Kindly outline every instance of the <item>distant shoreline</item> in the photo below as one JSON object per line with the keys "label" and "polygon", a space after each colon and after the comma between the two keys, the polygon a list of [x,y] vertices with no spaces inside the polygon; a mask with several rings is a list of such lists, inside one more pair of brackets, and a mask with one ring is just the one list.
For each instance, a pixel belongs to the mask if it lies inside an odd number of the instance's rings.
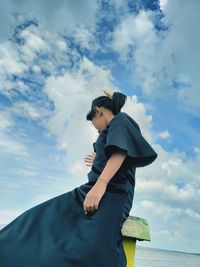
{"label": "distant shoreline", "polygon": [[189,254],[193,255],[200,256],[200,253],[194,252],[188,252],[180,251],[165,249],[151,247],[147,247],[139,245],[137,245],[137,248],[148,249],[153,250],[157,250],[170,252],[179,253]]}

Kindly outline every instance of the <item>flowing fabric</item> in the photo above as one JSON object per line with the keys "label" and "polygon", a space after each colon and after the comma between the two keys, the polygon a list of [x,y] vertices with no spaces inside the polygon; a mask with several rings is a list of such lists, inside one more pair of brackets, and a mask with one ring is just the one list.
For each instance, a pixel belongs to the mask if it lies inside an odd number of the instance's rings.
{"label": "flowing fabric", "polygon": [[[104,168],[109,157],[118,150],[124,150],[128,151],[127,157],[132,156],[140,158],[140,167],[144,159],[144,167],[147,162],[147,156],[151,160],[156,158],[156,153],[142,136],[140,131],[136,132],[135,125],[129,123],[131,118],[125,113],[119,112],[111,121],[105,129],[101,131],[96,141],[93,145],[96,153],[92,168],[88,174],[88,181],[72,190],[48,200],[25,211],[17,217],[0,231],[0,267],[126,267],[127,261],[122,242],[122,235],[121,230],[123,223],[127,218],[131,209],[134,195],[136,165],[135,167],[132,160],[126,162],[120,168],[109,182],[105,192],[99,203],[98,209],[87,214],[84,213],[83,204],[85,197],[95,183]],[[147,148],[147,154],[143,153]],[[134,138],[134,142],[129,139]]]}

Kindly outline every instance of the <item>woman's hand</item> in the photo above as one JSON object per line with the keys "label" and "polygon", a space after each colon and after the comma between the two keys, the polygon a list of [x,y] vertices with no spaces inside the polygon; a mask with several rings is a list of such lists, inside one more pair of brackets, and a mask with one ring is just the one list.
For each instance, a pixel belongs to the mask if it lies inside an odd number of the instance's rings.
{"label": "woman's hand", "polygon": [[100,201],[106,190],[107,185],[104,181],[100,180],[97,180],[97,181],[90,191],[87,194],[83,203],[83,207],[86,215],[89,212],[93,212],[93,211],[98,209],[98,206]]}
{"label": "woman's hand", "polygon": [[[87,166],[92,166],[94,158],[95,158],[96,153],[94,152],[91,153],[93,154],[90,154],[85,157],[84,156],[84,161],[85,161]],[[87,164],[88,163],[90,164]]]}

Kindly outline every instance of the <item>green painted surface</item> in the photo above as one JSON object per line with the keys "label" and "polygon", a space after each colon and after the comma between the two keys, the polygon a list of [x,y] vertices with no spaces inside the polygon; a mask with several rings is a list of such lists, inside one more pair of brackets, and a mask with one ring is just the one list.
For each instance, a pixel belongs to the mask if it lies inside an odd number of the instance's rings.
{"label": "green painted surface", "polygon": [[123,237],[125,237],[138,240],[140,241],[144,240],[146,241],[150,241],[150,232],[148,222],[143,218],[132,216],[128,216],[128,217],[124,223],[123,222],[122,231],[121,229]]}

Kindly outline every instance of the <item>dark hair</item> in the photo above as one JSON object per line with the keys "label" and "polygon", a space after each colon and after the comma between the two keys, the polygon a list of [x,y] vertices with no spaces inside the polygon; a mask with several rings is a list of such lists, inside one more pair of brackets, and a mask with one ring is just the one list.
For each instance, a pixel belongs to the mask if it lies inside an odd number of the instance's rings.
{"label": "dark hair", "polygon": [[120,112],[121,109],[124,105],[127,98],[128,97],[124,94],[119,92],[114,92],[111,99],[107,96],[102,96],[95,98],[92,102],[91,110],[88,112],[86,116],[86,120],[92,120],[92,119],[95,115],[95,107],[99,107],[102,106],[110,110],[115,115]]}

